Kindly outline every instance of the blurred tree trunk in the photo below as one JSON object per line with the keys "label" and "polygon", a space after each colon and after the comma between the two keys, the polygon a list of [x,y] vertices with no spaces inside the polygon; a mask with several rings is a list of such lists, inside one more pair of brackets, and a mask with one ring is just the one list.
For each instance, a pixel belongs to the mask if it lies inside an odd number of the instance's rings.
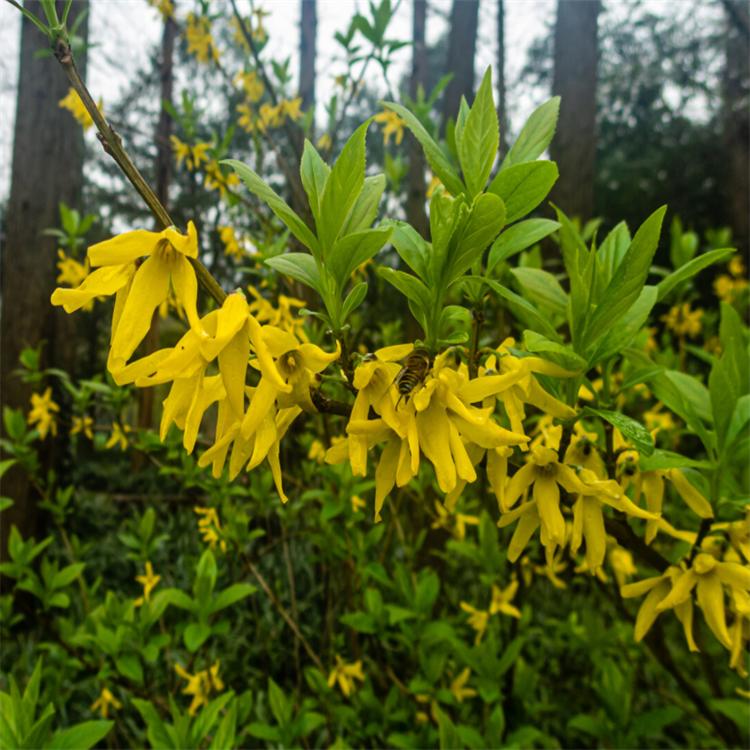
{"label": "blurred tree trunk", "polygon": [[723,77],[724,135],[727,168],[726,181],[728,189],[729,215],[735,243],[743,254],[747,254],[750,243],[750,111],[750,15],[747,2],[735,0],[724,0],[727,28],[725,39],[726,51],[726,60]]}
{"label": "blurred tree trunk", "polygon": [[[178,30],[173,16],[164,16],[159,66],[160,84],[160,111],[155,134],[156,155],[155,166],[155,192],[160,202],[169,210],[169,189],[172,173],[172,154],[170,140],[172,132],[172,118],[166,107],[173,103],[174,61],[174,48]],[[153,412],[155,389],[151,388],[138,389],[138,414],[137,427],[145,429],[151,428],[153,421]],[[158,308],[154,313],[150,329],[146,339],[146,352],[152,352],[158,348],[159,340],[160,318]],[[142,453],[134,453],[133,462],[134,468],[139,468],[144,458]]]}
{"label": "blurred tree trunk", "polygon": [[[69,368],[75,363],[74,322],[59,308],[53,308],[49,300],[56,278],[56,239],[42,235],[44,229],[60,225],[58,202],[80,208],[83,177],[84,142],[80,124],[57,104],[67,94],[69,86],[66,76],[53,56],[37,57],[35,53],[48,47],[47,38],[25,17],[22,22],[11,184],[6,216],[6,237],[2,255],[2,293],[0,311],[0,387],[3,405],[27,412],[32,389],[13,375],[22,349],[46,341],[42,365]],[[0,556],[5,557],[10,525],[16,524],[24,536],[35,532],[35,502],[25,475],[14,467],[3,478],[2,494],[11,497],[15,504],[3,513],[3,522],[0,528]],[[77,15],[88,11],[88,0],[74,3],[70,19],[71,26]],[[27,0],[24,6],[39,17],[44,17],[39,0]],[[85,77],[86,55],[82,51],[77,58],[78,70]],[[88,25],[86,18],[76,32],[86,41]],[[62,13],[63,2],[58,0],[58,13]]]}
{"label": "blurred tree trunk", "polygon": [[508,124],[506,96],[505,67],[505,7],[504,0],[497,0],[498,4],[497,13],[497,38],[498,46],[496,68],[494,73],[497,84],[497,107],[500,132],[500,158],[504,157],[508,149]]}
{"label": "blurred tree trunk", "polygon": [[456,119],[462,95],[471,103],[474,87],[474,68],[479,4],[478,0],[454,0],[450,18],[450,30],[446,71],[454,75],[444,92],[442,112],[442,123],[444,128],[450,118]]}
{"label": "blurred tree trunk", "polygon": [[594,176],[596,145],[596,95],[598,50],[597,19],[601,6],[599,0],[558,0],[557,15],[554,37],[554,63],[553,94],[561,96],[561,109],[556,134],[550,149],[552,158],[558,163],[560,177],[552,193],[552,200],[571,216],[578,216],[584,221],[592,218],[594,209]]}
{"label": "blurred tree trunk", "polygon": [[[425,172],[426,164],[422,149],[415,137],[409,132],[407,136],[409,153],[408,189],[406,211],[408,221],[423,237],[427,237],[428,225],[425,207]],[[427,57],[425,39],[427,0],[413,0],[413,26],[412,39],[413,43],[412,66],[409,84],[409,94],[412,99],[416,99],[419,87],[427,88]]]}
{"label": "blurred tree trunk", "polygon": [[299,89],[299,93],[302,99],[302,109],[307,110],[315,106],[315,73],[317,26],[317,9],[316,0],[301,0],[300,52]]}

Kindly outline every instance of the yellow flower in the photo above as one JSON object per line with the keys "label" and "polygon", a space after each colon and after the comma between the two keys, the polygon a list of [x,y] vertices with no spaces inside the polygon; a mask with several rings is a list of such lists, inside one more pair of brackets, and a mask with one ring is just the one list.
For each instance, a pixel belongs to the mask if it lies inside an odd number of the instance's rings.
{"label": "yellow flower", "polygon": [[105,445],[105,449],[110,449],[119,446],[121,451],[125,451],[129,445],[127,435],[131,430],[129,425],[121,425],[115,421],[112,426],[112,432],[108,440]]}
{"label": "yellow flower", "polygon": [[248,100],[252,103],[258,102],[262,97],[264,93],[264,85],[255,71],[239,72],[235,78],[235,82],[242,87]]}
{"label": "yellow flower", "polygon": [[313,460],[320,464],[324,463],[325,459],[326,449],[322,442],[316,439],[312,442],[307,456],[309,460]]}
{"label": "yellow flower", "polygon": [[89,416],[85,416],[81,417],[77,416],[72,416],[72,425],[70,430],[70,434],[73,435],[81,433],[85,435],[89,440],[93,440],[93,419]]}
{"label": "yellow flower", "polygon": [[492,585],[492,596],[489,611],[490,615],[501,613],[514,618],[520,619],[522,613],[511,602],[517,592],[519,585],[519,581],[515,580],[502,590],[497,585]]}
{"label": "yellow flower", "polygon": [[[126,362],[144,338],[150,327],[154,311],[168,298],[171,286],[193,330],[204,337],[197,311],[197,281],[195,272],[188,259],[198,256],[198,239],[194,223],[189,221],[187,235],[180,234],[174,227],[160,232],[141,230],[131,231],[92,246],[88,249],[88,258],[91,266],[100,268],[90,273],[77,289],[55,289],[51,298],[53,305],[62,305],[68,314],[78,309],[96,297],[117,294],[112,326],[113,333],[107,367],[113,375],[124,368]],[[136,268],[135,262],[143,256],[149,256]]]}
{"label": "yellow flower", "polygon": [[227,548],[227,544],[225,540],[221,538],[222,530],[218,514],[215,508],[197,506],[192,509],[199,516],[198,525],[199,531],[204,542],[209,545],[211,549],[215,549],[217,541],[222,552],[226,552]]}
{"label": "yellow flower", "polygon": [[163,18],[172,18],[174,15],[174,6],[172,0],[148,0],[149,5],[153,7],[159,11]]}
{"label": "yellow flower", "polygon": [[32,394],[30,398],[32,408],[30,410],[27,416],[27,423],[35,427],[38,432],[41,439],[45,439],[48,433],[54,436],[57,434],[57,424],[55,413],[59,412],[60,408],[52,399],[52,390],[50,386],[41,394]]}
{"label": "yellow flower", "polygon": [[92,703],[90,707],[92,711],[99,711],[99,712],[103,719],[108,719],[110,708],[115,711],[122,709],[122,703],[117,699],[114,696],[107,687],[103,687],[99,697]]}
{"label": "yellow flower", "polygon": [[219,226],[218,228],[221,240],[224,245],[224,251],[227,256],[234,257],[239,260],[242,260],[245,254],[244,250],[240,245],[235,233],[234,227],[229,226]]}
{"label": "yellow flower", "polygon": [[283,117],[282,104],[275,105],[275,106],[268,103],[263,103],[260,108],[260,120],[258,124],[260,129],[264,132],[269,127],[279,127],[283,122]]}
{"label": "yellow flower", "polygon": [[302,113],[300,109],[302,102],[301,97],[297,97],[291,100],[283,100],[279,102],[280,114],[282,117],[286,117],[292,121],[296,121],[302,117]]}
{"label": "yellow flower", "polygon": [[746,271],[742,255],[738,253],[734,255],[728,264],[728,269],[732,276],[737,277],[741,277],[745,275]]}
{"label": "yellow flower", "polygon": [[194,171],[199,168],[202,163],[209,161],[208,150],[212,148],[212,144],[208,142],[199,142],[192,146],[182,141],[175,135],[171,135],[170,139],[177,164],[179,167],[184,162],[189,171]]}
{"label": "yellow flower", "polygon": [[679,305],[675,305],[664,315],[660,318],[665,322],[667,328],[680,337],[685,336],[692,338],[698,337],[702,329],[701,319],[703,315],[703,310],[699,308],[692,312],[689,301]]}
{"label": "yellow flower", "polygon": [[209,697],[212,691],[221,692],[224,688],[224,684],[219,675],[220,662],[218,659],[209,669],[200,671],[191,676],[181,665],[175,663],[175,672],[188,683],[183,690],[183,694],[192,695],[192,701],[188,711],[191,716],[195,715],[200,707],[209,703]]}
{"label": "yellow flower", "polygon": [[396,113],[390,110],[386,110],[376,115],[372,118],[377,122],[383,124],[383,136],[385,145],[389,144],[391,135],[395,136],[396,145],[400,145],[403,139],[405,123]]}
{"label": "yellow flower", "polygon": [[80,263],[73,258],[67,255],[62,249],[58,249],[58,254],[59,260],[57,264],[59,272],[57,279],[58,283],[76,286],[81,283],[88,273],[88,270],[85,265]]}
{"label": "yellow flower", "polygon": [[331,137],[329,133],[323,133],[318,139],[316,143],[317,148],[322,151],[328,151],[332,146],[332,141]]}
{"label": "yellow flower", "polygon": [[469,614],[468,623],[476,632],[475,641],[475,645],[480,643],[489,623],[490,612],[485,610],[478,610],[466,602],[462,601],[459,607]]}
{"label": "yellow flower", "polygon": [[452,681],[450,687],[451,692],[458,703],[462,703],[464,699],[473,697],[477,695],[477,691],[471,688],[466,688],[465,686],[469,679],[472,671],[467,667],[457,676]]}
{"label": "yellow flower", "polygon": [[236,188],[240,183],[239,177],[234,172],[226,174],[222,171],[220,165],[215,161],[211,161],[205,166],[204,187],[209,190],[218,190],[222,199],[226,199],[231,189]]}
{"label": "yellow flower", "polygon": [[210,60],[218,61],[219,57],[219,52],[214,42],[210,29],[210,22],[209,18],[204,16],[198,17],[193,13],[189,13],[187,19],[187,25],[185,31],[188,44],[188,53],[193,53],[199,61],[204,63]]}
{"label": "yellow flower", "polygon": [[344,696],[348,698],[350,694],[356,690],[356,686],[355,679],[364,682],[365,678],[362,668],[362,663],[360,659],[353,663],[345,663],[340,656],[336,655],[336,663],[329,675],[327,683],[332,689],[337,683]]}
{"label": "yellow flower", "polygon": [[628,550],[616,544],[613,544],[608,554],[608,558],[616,579],[617,583],[620,588],[626,584],[627,579],[637,574],[637,569],[634,563],[632,555]]}
{"label": "yellow flower", "polygon": [[153,569],[152,563],[148,561],[145,566],[145,575],[136,576],[135,580],[143,586],[143,596],[136,599],[134,603],[136,607],[142,606],[144,602],[150,601],[150,597],[151,593],[161,579],[161,576],[155,575]]}
{"label": "yellow flower", "polygon": [[450,530],[457,539],[461,540],[465,539],[466,529],[466,525],[479,525],[479,517],[455,512],[450,512],[443,504],[436,500],[435,505],[437,516],[436,520],[432,524],[432,528],[444,528]]}
{"label": "yellow flower", "polygon": [[656,437],[656,434],[660,431],[671,432],[675,430],[676,426],[675,420],[670,412],[666,411],[662,411],[662,404],[657,404],[654,408],[646,411],[643,415],[644,422],[648,430],[652,432],[652,437]]}
{"label": "yellow flower", "polygon": [[744,290],[748,288],[748,280],[741,278],[734,278],[723,273],[714,280],[714,290],[716,294],[721,300],[731,304],[740,294]]}
{"label": "yellow flower", "polygon": [[637,641],[644,637],[659,614],[667,609],[673,608],[682,622],[688,644],[691,651],[698,651],[692,636],[692,606],[691,591],[696,588],[697,600],[707,624],[716,637],[729,651],[733,648],[732,639],[727,628],[723,587],[727,587],[733,596],[738,596],[743,602],[750,592],[750,567],[734,562],[720,562],[707,553],[699,553],[689,568],[670,567],[663,575],[624,586],[621,590],[622,597],[634,597],[649,592],[640,609],[636,620],[635,637]]}
{"label": "yellow flower", "polygon": [[257,129],[257,122],[252,108],[246,103],[239,103],[236,109],[240,116],[238,119],[238,125],[249,134],[254,133]]}
{"label": "yellow flower", "polygon": [[[59,101],[60,108],[67,109],[72,115],[81,125],[84,130],[87,130],[94,125],[94,122],[77,92],[71,87],[65,97]],[[98,104],[98,108],[101,109],[101,100]]]}
{"label": "yellow flower", "polygon": [[357,495],[351,495],[351,505],[353,513],[357,513],[366,506],[366,501]]}
{"label": "yellow flower", "polygon": [[426,192],[426,197],[429,201],[437,188],[443,185],[441,181],[437,176],[433,175],[427,187]]}

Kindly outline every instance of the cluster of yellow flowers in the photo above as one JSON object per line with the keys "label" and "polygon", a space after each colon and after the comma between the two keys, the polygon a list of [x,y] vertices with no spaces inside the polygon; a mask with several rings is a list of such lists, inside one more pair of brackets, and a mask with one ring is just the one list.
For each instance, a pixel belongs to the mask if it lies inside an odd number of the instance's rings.
{"label": "cluster of yellow flowers", "polygon": [[667,328],[679,337],[687,337],[694,338],[701,334],[702,326],[701,320],[705,311],[699,308],[692,311],[689,301],[679,305],[675,305],[661,318],[665,323]]}
{"label": "cluster of yellow flowers", "polygon": [[159,11],[163,19],[174,17],[174,7],[173,0],[148,0],[149,5]]}
{"label": "cluster of yellow flowers", "polygon": [[52,398],[52,388],[48,386],[42,394],[32,394],[30,398],[31,404],[31,408],[27,416],[27,423],[32,426],[35,427],[41,439],[45,439],[48,434],[55,436],[57,433],[57,420],[56,415],[60,410],[59,406]]}
{"label": "cluster of yellow flowers", "polygon": [[396,145],[400,145],[403,139],[406,124],[400,116],[395,112],[391,110],[385,110],[375,115],[373,119],[383,126],[383,134],[384,144],[387,146],[390,142],[391,135],[395,136],[395,141]]}
{"label": "cluster of yellow flowers", "polygon": [[215,62],[219,60],[219,51],[213,39],[211,31],[211,24],[209,18],[205,16],[197,16],[191,12],[187,17],[185,32],[188,46],[188,52],[194,54],[198,61],[204,63],[211,61]]}
{"label": "cluster of yellow flowers", "polygon": [[249,102],[254,103],[259,102],[264,93],[265,88],[256,71],[245,71],[238,73],[235,77],[235,83],[242,88]]}
{"label": "cluster of yellow flowers", "polygon": [[233,227],[225,225],[218,227],[220,238],[224,246],[224,251],[225,255],[232,257],[238,260],[242,260],[246,254],[246,250],[241,244]]}
{"label": "cluster of yellow flowers", "polygon": [[[88,260],[94,269],[76,289],[55,289],[51,301],[71,313],[97,297],[116,294],[108,367],[117,384],[134,383],[141,387],[172,383],[164,404],[160,433],[163,440],[172,422],[184,431],[183,446],[192,453],[205,411],[217,403],[218,411],[214,444],[199,460],[201,466],[211,465],[215,476],[220,475],[228,456],[230,477],[234,478],[245,465],[250,470],[267,458],[280,496],[284,500],[279,459],[279,442],[302,410],[315,411],[309,391],[319,373],[339,357],[339,349],[329,354],[313,344],[301,341],[291,332],[274,325],[262,325],[251,313],[249,304],[241,291],[228,295],[222,307],[200,318],[197,311],[197,279],[189,258],[198,257],[198,237],[192,221],[185,235],[170,227],[162,232],[132,231],[88,248]],[[166,299],[171,286],[191,328],[173,348],[160,349],[132,362],[128,362],[146,336],[154,310]],[[251,353],[254,367],[261,371],[257,387],[245,386]],[[208,367],[218,365],[218,374],[208,375]]]}
{"label": "cluster of yellow flowers", "polygon": [[205,168],[204,187],[208,190],[218,190],[222,199],[226,199],[229,193],[240,185],[240,178],[233,172],[225,173],[217,161],[211,159]]}
{"label": "cluster of yellow flowers", "polygon": [[213,145],[207,142],[198,142],[192,146],[184,142],[175,135],[171,135],[170,140],[177,165],[181,166],[183,161],[190,172],[198,169],[203,162],[209,163],[209,159],[207,152]]}
{"label": "cluster of yellow flowers", "polygon": [[286,120],[297,121],[302,117],[301,105],[302,101],[301,96],[293,99],[282,99],[275,106],[267,102],[261,105],[257,114],[249,102],[240,103],[236,108],[239,114],[238,123],[248,134],[256,132],[266,133],[269,129],[281,127]]}
{"label": "cluster of yellow flowers", "polygon": [[195,716],[201,707],[208,704],[211,693],[224,691],[224,684],[219,676],[220,662],[218,659],[214,664],[207,669],[199,671],[192,675],[179,664],[175,664],[175,672],[187,682],[182,692],[193,697],[188,710],[189,716]]}
{"label": "cluster of yellow flowers", "polygon": [[222,537],[222,527],[216,509],[211,507],[204,507],[196,506],[193,510],[198,516],[198,529],[204,543],[208,544],[212,550],[216,548],[217,543],[222,552],[227,552],[227,543]]}
{"label": "cluster of yellow flowers", "polygon": [[732,304],[744,290],[748,289],[748,283],[745,266],[742,257],[738,254],[731,259],[728,265],[729,274],[722,274],[717,277],[714,282],[714,290],[717,296],[723,301]]}

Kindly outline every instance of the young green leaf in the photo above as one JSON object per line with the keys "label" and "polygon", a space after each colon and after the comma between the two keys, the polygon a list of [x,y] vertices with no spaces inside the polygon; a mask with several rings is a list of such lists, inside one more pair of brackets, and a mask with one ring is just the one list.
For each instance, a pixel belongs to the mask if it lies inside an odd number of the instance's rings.
{"label": "young green leaf", "polygon": [[451,194],[458,195],[464,192],[465,188],[459,176],[440,147],[433,139],[415,115],[404,107],[392,102],[383,102],[383,106],[395,112],[402,118],[422,147],[428,162],[432,170]]}
{"label": "young green leaf", "polygon": [[320,213],[320,203],[327,179],[331,170],[321,157],[313,145],[306,138],[300,165],[300,175],[302,183],[308,197],[309,204],[317,225]]}
{"label": "young green leaf", "polygon": [[518,281],[528,299],[544,311],[563,317],[567,314],[568,297],[555,277],[547,271],[539,269],[525,267],[511,268],[511,273]]}
{"label": "young green leaf", "polygon": [[501,171],[521,163],[534,161],[547,149],[554,135],[559,113],[560,97],[553,97],[535,110],[527,120],[518,138],[507,154],[501,166]]}
{"label": "young green leaf", "polygon": [[654,442],[652,437],[648,430],[638,422],[620,412],[593,408],[586,406],[583,412],[593,414],[608,422],[620,431],[624,437],[632,443],[634,448],[642,455],[649,456],[654,452]]}
{"label": "young green leaf", "polygon": [[279,272],[289,276],[314,289],[322,296],[322,286],[319,272],[314,258],[304,253],[285,253],[285,254],[272,257],[266,259],[265,263]]}
{"label": "young green leaf", "polygon": [[339,286],[342,289],[345,283],[356,268],[374,256],[388,241],[393,230],[389,227],[362,231],[340,238],[329,252],[327,264],[329,270]]}
{"label": "young green leaf", "polygon": [[497,264],[506,260],[521,251],[533,245],[561,227],[558,222],[545,219],[530,219],[513,225],[504,230],[493,244],[488,254],[487,273],[490,273]]}
{"label": "young green leaf", "polygon": [[425,282],[429,282],[428,275],[428,263],[431,246],[411,225],[404,221],[389,221],[382,223],[386,226],[391,226],[394,230],[391,236],[390,241],[403,261]]}
{"label": "young green leaf", "polygon": [[690,278],[708,266],[728,260],[736,251],[734,248],[722,248],[713,250],[703,254],[688,262],[670,274],[658,284],[658,301],[661,301],[667,297],[674,288],[684,281]]}
{"label": "young green leaf", "polygon": [[484,252],[504,226],[505,222],[505,207],[503,201],[495,195],[489,194],[483,194],[476,198],[466,223],[462,229],[448,261],[449,268],[446,281],[448,284],[465,273]]}
{"label": "young green leaf", "polygon": [[350,212],[341,230],[341,237],[369,228],[377,216],[379,204],[386,185],[386,177],[382,174],[366,177],[360,194]]}
{"label": "young green leaf", "polygon": [[505,202],[507,214],[505,221],[509,224],[524,216],[536,208],[549,193],[558,177],[557,165],[553,162],[547,161],[541,161],[518,164],[498,173],[490,184],[488,191],[498,196]]}
{"label": "young green leaf", "polygon": [[488,68],[484,76],[471,109],[466,117],[465,125],[459,130],[457,125],[457,149],[465,183],[471,197],[478,195],[485,187],[497,155],[499,143],[499,129],[497,115],[493,101],[491,68]]}
{"label": "young green leaf", "polygon": [[301,243],[307,247],[316,257],[320,252],[320,247],[316,237],[303,221],[281,197],[272,189],[251,169],[240,161],[229,159],[219,163],[231,166],[243,181],[249,190],[267,203],[273,212]]}
{"label": "young green leaf", "polygon": [[367,295],[368,286],[367,282],[362,281],[354,285],[346,297],[343,304],[341,314],[341,322],[345,322],[354,310],[361,305]]}

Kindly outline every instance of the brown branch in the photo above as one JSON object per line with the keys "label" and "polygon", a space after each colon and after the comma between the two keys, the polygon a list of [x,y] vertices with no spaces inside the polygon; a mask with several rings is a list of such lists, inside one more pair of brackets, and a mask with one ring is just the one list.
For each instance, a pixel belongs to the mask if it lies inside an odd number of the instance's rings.
{"label": "brown branch", "polygon": [[636,556],[642,563],[646,564],[660,572],[664,572],[672,564],[658,552],[648,545],[639,537],[635,533],[627,523],[616,519],[606,518],[605,523],[606,532],[615,538],[618,543]]}

